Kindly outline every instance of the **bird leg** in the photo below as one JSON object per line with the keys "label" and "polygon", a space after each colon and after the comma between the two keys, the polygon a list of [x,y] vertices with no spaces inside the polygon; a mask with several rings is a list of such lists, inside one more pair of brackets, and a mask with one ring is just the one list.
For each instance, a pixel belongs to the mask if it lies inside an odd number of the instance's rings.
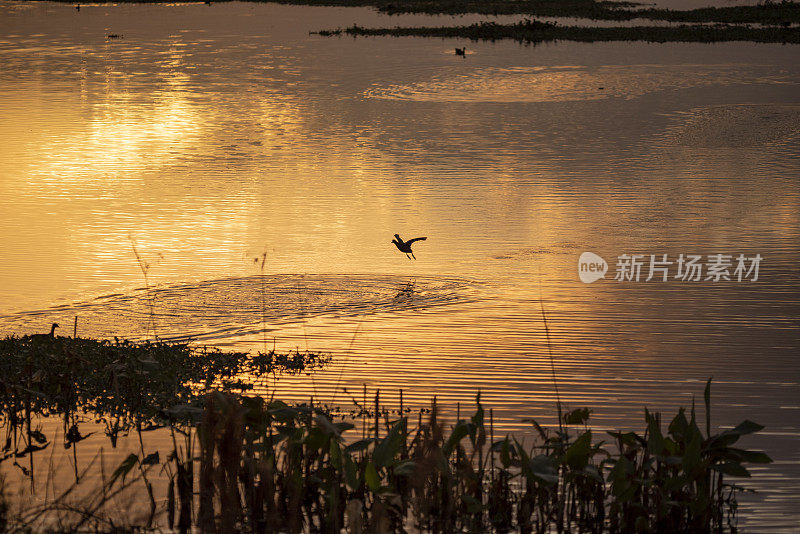
{"label": "bird leg", "polygon": [[411,255],[414,260],[416,260],[415,256],[414,255],[412,250]]}
{"label": "bird leg", "polygon": [[406,254],[407,257],[410,261],[411,259],[411,258],[407,252]]}

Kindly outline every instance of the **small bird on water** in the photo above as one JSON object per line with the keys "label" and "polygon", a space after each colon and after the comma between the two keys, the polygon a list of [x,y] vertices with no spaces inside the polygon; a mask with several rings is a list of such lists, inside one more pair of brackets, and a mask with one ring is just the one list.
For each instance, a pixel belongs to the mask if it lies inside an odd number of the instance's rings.
{"label": "small bird on water", "polygon": [[411,248],[412,244],[417,241],[423,241],[427,239],[427,237],[420,237],[411,239],[407,241],[403,241],[399,234],[394,234],[395,237],[392,241],[400,251],[405,253],[409,259],[416,259]]}

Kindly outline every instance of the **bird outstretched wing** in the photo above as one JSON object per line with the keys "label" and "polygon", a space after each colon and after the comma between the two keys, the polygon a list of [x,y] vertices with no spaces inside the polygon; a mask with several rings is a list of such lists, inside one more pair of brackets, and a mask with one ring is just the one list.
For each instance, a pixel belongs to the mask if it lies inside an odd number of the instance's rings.
{"label": "bird outstretched wing", "polygon": [[411,245],[413,243],[417,241],[423,241],[427,239],[427,237],[418,237],[409,240],[405,242],[407,245]]}

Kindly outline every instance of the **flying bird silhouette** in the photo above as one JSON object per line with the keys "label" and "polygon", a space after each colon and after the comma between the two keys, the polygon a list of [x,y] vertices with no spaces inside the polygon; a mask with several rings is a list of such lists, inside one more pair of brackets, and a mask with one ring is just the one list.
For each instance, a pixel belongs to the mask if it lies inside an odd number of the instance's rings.
{"label": "flying bird silhouette", "polygon": [[397,234],[394,234],[395,238],[392,241],[400,251],[405,253],[409,259],[414,258],[412,259],[417,260],[413,253],[411,246],[414,242],[419,241],[423,241],[427,239],[427,237],[420,237],[411,239],[407,241],[403,241],[401,237]]}

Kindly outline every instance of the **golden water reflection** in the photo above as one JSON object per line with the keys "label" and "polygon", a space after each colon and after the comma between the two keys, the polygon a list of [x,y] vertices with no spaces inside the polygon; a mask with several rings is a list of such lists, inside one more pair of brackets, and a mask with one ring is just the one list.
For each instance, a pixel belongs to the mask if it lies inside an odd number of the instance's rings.
{"label": "golden water reflection", "polygon": [[[69,5],[2,5],[0,39],[0,223],[0,313],[3,332],[41,332],[53,319],[68,325],[78,316],[81,335],[143,337],[151,335],[145,283],[132,246],[149,266],[147,283],[156,290],[156,334],[238,349],[291,348],[331,351],[335,360],[327,371],[280,380],[275,386],[282,397],[341,401],[365,385],[392,400],[403,387],[407,401],[420,407],[436,394],[443,403],[469,405],[478,389],[497,415],[498,429],[525,432],[525,416],[552,422],[554,388],[540,302],[545,304],[561,394],[570,406],[591,406],[600,427],[636,426],[643,405],[669,412],[699,394],[706,378],[714,375],[720,425],[747,418],[766,424],[778,464],[759,481],[773,500],[752,515],[757,524],[780,528],[793,512],[785,490],[797,481],[797,391],[798,288],[796,258],[800,250],[797,67],[794,48],[736,43],[722,45],[570,44],[526,48],[510,43],[469,43],[470,57],[454,58],[450,44],[422,39],[324,39],[307,33],[326,26],[386,22],[370,11],[242,4],[88,6],[78,13]],[[759,283],[579,283],[576,258],[588,249],[612,263],[618,254],[759,253],[766,259]],[[395,231],[406,237],[427,235],[410,262],[389,243]],[[266,252],[265,279],[254,259]]]}

